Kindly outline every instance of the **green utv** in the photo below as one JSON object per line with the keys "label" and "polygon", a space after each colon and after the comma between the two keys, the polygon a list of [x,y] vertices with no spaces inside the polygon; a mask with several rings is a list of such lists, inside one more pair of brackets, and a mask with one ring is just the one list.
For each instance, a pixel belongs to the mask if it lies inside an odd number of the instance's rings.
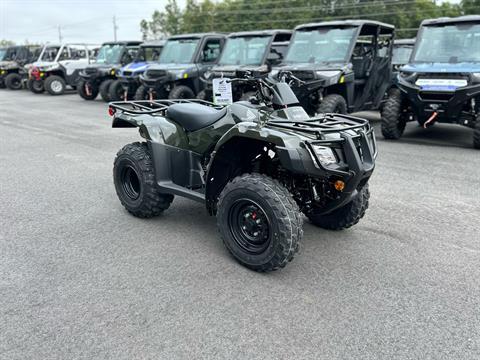
{"label": "green utv", "polygon": [[140,77],[141,86],[137,90],[135,97],[136,100],[159,99],[169,98],[170,99],[185,99],[194,98],[203,88],[205,84],[200,80],[204,73],[211,69],[217,62],[225,41],[225,35],[216,33],[197,33],[195,34],[186,34],[173,36],[168,39],[160,55],[159,62],[148,66],[146,70]]}
{"label": "green utv", "polygon": [[41,47],[33,45],[27,45],[25,46],[11,46],[0,50],[0,88],[7,88],[11,90],[19,90],[23,88],[23,84],[28,76],[27,67],[38,58],[41,50]]}
{"label": "green utv", "polygon": [[304,82],[300,85],[294,85],[293,90],[299,99],[302,105],[309,114],[330,113],[346,113],[379,108],[391,83],[391,64],[394,33],[394,26],[380,22],[365,20],[343,20],[299,25],[295,29],[283,64],[273,69],[270,75],[274,80],[279,80],[278,75],[280,71],[289,71]]}
{"label": "green utv", "polygon": [[[233,33],[228,36],[226,42],[219,59],[218,63],[205,73],[201,79],[205,84],[205,88],[197,94],[197,98],[209,101],[213,101],[213,89],[212,82],[214,78],[232,78],[239,77],[246,71],[252,71],[259,74],[267,74],[271,71],[271,67],[278,65],[282,62],[287,50],[292,31],[288,30],[274,29],[276,30],[249,31]],[[232,83],[232,90],[233,100],[247,100],[253,95],[255,90],[249,83]]]}
{"label": "green utv", "polygon": [[[153,217],[168,209],[176,195],[204,203],[209,214],[216,216],[219,230],[225,246],[237,261],[249,268],[258,271],[271,271],[285,266],[299,249],[303,234],[303,212],[313,224],[326,229],[337,230],[347,228],[355,224],[364,216],[369,200],[368,181],[373,171],[377,151],[373,131],[367,120],[340,114],[323,114],[317,117],[309,117],[286,82],[275,82],[252,75],[229,81],[249,83],[257,89],[255,102],[239,101],[227,106],[218,106],[202,100],[168,100],[117,102],[110,103],[109,112],[113,117],[113,128],[138,128],[145,142],[136,142],[125,146],[117,154],[114,164],[113,175],[116,191],[121,203],[132,215],[143,218]],[[281,75],[288,83],[302,83],[288,72]]]}
{"label": "green utv", "polygon": [[95,63],[87,67],[80,72],[80,80],[77,89],[79,96],[86,100],[93,100],[100,94],[102,99],[107,102],[110,101],[110,86],[117,78],[117,73],[121,67],[132,62],[137,55],[141,41],[116,41],[102,44],[98,52]]}

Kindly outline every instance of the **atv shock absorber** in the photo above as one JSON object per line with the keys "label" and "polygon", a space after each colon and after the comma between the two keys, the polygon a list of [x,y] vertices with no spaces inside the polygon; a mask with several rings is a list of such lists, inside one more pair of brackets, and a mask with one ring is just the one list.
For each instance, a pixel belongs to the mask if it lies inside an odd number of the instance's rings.
{"label": "atv shock absorber", "polygon": [[434,123],[435,120],[438,115],[439,114],[435,111],[427,120],[423,125],[423,128],[426,129],[429,125]]}

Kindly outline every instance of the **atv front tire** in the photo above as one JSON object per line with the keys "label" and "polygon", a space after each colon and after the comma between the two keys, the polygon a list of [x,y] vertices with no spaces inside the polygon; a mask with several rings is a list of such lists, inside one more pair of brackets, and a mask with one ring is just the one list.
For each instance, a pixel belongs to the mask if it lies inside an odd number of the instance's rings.
{"label": "atv front tire", "polygon": [[168,97],[170,99],[191,99],[195,98],[195,94],[191,88],[185,85],[176,85],[178,86],[174,86],[170,93]]}
{"label": "atv front tire", "polygon": [[402,100],[401,93],[399,89],[392,89],[389,94],[389,95],[382,108],[381,113],[381,132],[385,139],[397,140],[401,137],[404,131],[406,126],[406,122],[402,114]]}
{"label": "atv front tire", "polygon": [[[78,83],[77,87],[77,91],[80,96],[81,97],[86,100],[93,100],[97,97],[98,93],[98,88],[90,85],[86,82],[86,81],[82,80]],[[86,87],[89,86],[89,91],[88,93]]]}
{"label": "atv front tire", "polygon": [[107,102],[111,101],[110,98],[109,92],[110,86],[113,82],[115,80],[109,79],[107,79],[102,82],[99,87],[99,91],[102,98],[105,102]]}
{"label": "atv front tire", "polygon": [[141,143],[137,142],[125,146],[118,152],[114,162],[113,176],[116,192],[122,205],[134,216],[142,218],[148,218],[159,215],[169,207],[174,197],[173,195],[160,193],[156,184],[154,169],[152,158],[146,143]]}
{"label": "atv front tire", "polygon": [[365,213],[368,208],[370,195],[368,185],[367,183],[355,196],[352,201],[351,201],[342,207],[337,209],[332,212],[325,215],[316,214],[314,209],[312,212],[306,213],[306,215],[313,224],[322,228],[330,230],[342,230],[350,227],[358,223],[360,219],[364,217]]}
{"label": "atv front tire", "polygon": [[27,88],[32,92],[36,94],[39,94],[44,92],[45,91],[44,86],[44,82],[41,80],[29,79],[27,82]]}
{"label": "atv front tire", "polygon": [[66,87],[66,83],[64,79],[59,76],[53,75],[51,75],[46,78],[44,82],[44,87],[47,92],[52,95],[61,95],[65,93]]}
{"label": "atv front tire", "polygon": [[347,114],[347,105],[345,100],[342,95],[336,94],[332,94],[325,96],[317,108],[317,113],[332,113]]}
{"label": "atv front tire", "polygon": [[8,74],[5,79],[5,84],[8,89],[13,90],[21,90],[22,88],[22,77],[17,73],[10,73],[12,74]]}
{"label": "atv front tire", "polygon": [[267,176],[253,173],[236,177],[227,184],[220,194],[217,207],[217,224],[224,243],[227,249],[239,263],[253,270],[264,272],[276,270],[285,267],[288,262],[292,260],[299,247],[303,234],[301,214],[297,205],[288,190],[277,181]]}
{"label": "atv front tire", "polygon": [[128,100],[126,99],[125,98],[125,91],[120,80],[115,80],[110,84],[109,91],[109,97],[110,101],[115,101]]}

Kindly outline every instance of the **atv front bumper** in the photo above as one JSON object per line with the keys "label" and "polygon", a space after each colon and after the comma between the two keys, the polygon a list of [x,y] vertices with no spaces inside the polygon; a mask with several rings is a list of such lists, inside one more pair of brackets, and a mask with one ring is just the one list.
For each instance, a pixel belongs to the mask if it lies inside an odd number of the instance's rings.
{"label": "atv front bumper", "polygon": [[460,88],[453,91],[441,91],[423,90],[418,86],[401,79],[399,79],[398,86],[408,101],[414,113],[418,118],[420,123],[424,123],[429,117],[436,113],[438,122],[453,123],[461,123],[467,125],[471,125],[470,119],[474,116],[474,112],[470,111],[471,106],[467,103],[473,98],[480,95],[480,84],[472,85]]}
{"label": "atv front bumper", "polygon": [[[294,173],[306,175],[314,179],[329,179],[330,184],[339,179],[344,182],[345,186],[341,191],[336,192],[334,198],[326,206],[322,207],[321,214],[326,214],[348,203],[368,181],[374,170],[377,153],[377,149],[375,137],[373,129],[368,125],[362,131],[352,132],[345,131],[340,133],[338,138],[311,141],[306,144],[305,148],[295,149],[276,147],[277,152],[282,166]],[[320,146],[330,148],[334,152],[338,162],[324,166],[317,158],[312,146]]]}

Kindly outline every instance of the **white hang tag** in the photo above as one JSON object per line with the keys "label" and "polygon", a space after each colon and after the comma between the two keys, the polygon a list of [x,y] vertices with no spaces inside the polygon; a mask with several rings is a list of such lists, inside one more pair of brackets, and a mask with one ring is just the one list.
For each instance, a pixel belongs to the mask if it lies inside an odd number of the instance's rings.
{"label": "white hang tag", "polygon": [[213,94],[213,102],[217,105],[229,105],[233,103],[232,88],[231,83],[228,78],[215,78],[212,80]]}

